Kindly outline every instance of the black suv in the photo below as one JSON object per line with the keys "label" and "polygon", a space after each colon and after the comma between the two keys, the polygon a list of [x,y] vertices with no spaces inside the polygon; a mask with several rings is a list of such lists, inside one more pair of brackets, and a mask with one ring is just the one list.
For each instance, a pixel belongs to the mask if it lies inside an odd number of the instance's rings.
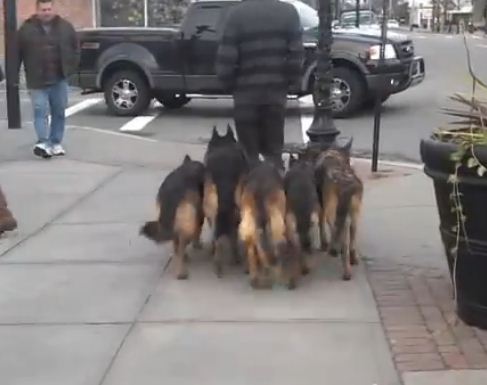
{"label": "black suv", "polygon": [[[86,92],[104,92],[106,102],[111,112],[117,115],[139,115],[147,108],[154,97],[168,108],[180,108],[190,101],[192,97],[206,97],[225,96],[225,91],[216,76],[214,66],[218,43],[228,10],[239,0],[204,0],[191,3],[181,24],[158,28],[125,27],[121,28],[99,28],[80,30],[81,60],[79,73],[71,78],[71,84],[80,87]],[[415,56],[413,42],[403,35],[389,34],[386,49],[386,64],[382,66],[378,64],[380,39],[379,32],[369,29],[335,29],[332,56],[334,68],[333,107],[335,117],[346,117],[374,98],[379,86],[381,73],[386,75],[387,89],[384,100],[391,94],[398,93],[423,81],[425,75],[423,58]],[[318,27],[317,11],[299,0],[281,0],[293,4],[298,11],[304,32],[304,42],[306,57],[300,85],[290,91],[290,96],[301,96],[313,94],[314,73],[316,68],[316,58]]]}

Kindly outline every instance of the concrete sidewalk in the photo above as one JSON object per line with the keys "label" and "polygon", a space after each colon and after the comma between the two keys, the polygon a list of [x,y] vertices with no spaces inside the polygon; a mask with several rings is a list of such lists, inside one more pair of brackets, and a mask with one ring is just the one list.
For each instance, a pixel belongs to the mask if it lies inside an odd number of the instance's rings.
{"label": "concrete sidewalk", "polygon": [[[11,385],[100,385],[203,384],[302,385],[322,383],[338,385],[372,384],[397,385],[404,379],[406,384],[447,384],[452,378],[466,384],[465,376],[485,376],[485,372],[451,371],[436,344],[426,346],[436,351],[402,353],[395,342],[399,341],[402,349],[418,339],[428,340],[436,330],[412,313],[422,310],[417,302],[404,304],[409,298],[407,292],[395,293],[402,281],[419,272],[445,278],[446,269],[436,232],[437,220],[430,183],[419,171],[404,169],[383,170],[380,178],[371,178],[364,163],[356,164],[366,183],[365,206],[359,246],[364,258],[350,282],[342,282],[339,260],[317,253],[312,274],[303,280],[295,292],[278,286],[271,291],[255,291],[250,288],[247,276],[238,268],[229,267],[220,281],[213,274],[207,250],[191,254],[189,281],[175,281],[170,263],[170,246],[159,247],[137,235],[141,222],[155,217],[154,196],[164,175],[181,161],[185,151],[200,159],[204,149],[196,145],[183,148],[165,144],[73,130],[68,138],[79,145],[89,140],[92,146],[72,147],[67,158],[42,161],[12,150],[0,165],[0,181],[19,224],[19,230],[0,239],[0,383]],[[429,355],[434,367],[415,367],[414,363],[427,361]],[[475,339],[484,350],[482,335],[474,331]],[[413,338],[411,330],[424,331],[420,338]]]}

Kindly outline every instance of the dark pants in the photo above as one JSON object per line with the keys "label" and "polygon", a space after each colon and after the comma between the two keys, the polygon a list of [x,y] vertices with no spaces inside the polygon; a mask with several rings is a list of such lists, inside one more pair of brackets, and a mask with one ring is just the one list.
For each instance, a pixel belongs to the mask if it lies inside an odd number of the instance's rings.
{"label": "dark pants", "polygon": [[284,142],[284,128],[286,109],[286,104],[267,105],[245,104],[236,104],[234,108],[234,114],[236,129],[239,141],[244,148],[251,160],[257,160],[261,153],[266,160],[273,162],[279,168],[283,169],[282,153]]}

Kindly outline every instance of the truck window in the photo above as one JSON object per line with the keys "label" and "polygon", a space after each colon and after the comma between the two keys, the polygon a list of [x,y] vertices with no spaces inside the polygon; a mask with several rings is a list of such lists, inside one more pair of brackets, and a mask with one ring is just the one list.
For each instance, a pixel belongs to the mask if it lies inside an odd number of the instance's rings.
{"label": "truck window", "polygon": [[194,37],[206,40],[213,40],[218,38],[218,31],[222,15],[223,6],[211,4],[207,5],[202,4],[191,7],[185,18],[184,25],[184,31],[186,38]]}

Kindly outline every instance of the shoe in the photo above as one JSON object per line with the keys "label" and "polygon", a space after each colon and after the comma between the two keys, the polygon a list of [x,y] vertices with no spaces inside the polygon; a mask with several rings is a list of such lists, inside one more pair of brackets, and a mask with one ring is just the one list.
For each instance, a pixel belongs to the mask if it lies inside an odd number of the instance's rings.
{"label": "shoe", "polygon": [[7,202],[5,197],[0,187],[0,235],[6,231],[14,231],[17,227],[17,223],[7,206]]}
{"label": "shoe", "polygon": [[45,159],[52,157],[52,152],[50,147],[45,143],[41,142],[36,144],[33,151],[35,155],[41,157]]}
{"label": "shoe", "polygon": [[56,144],[51,147],[51,154],[54,156],[63,156],[65,155],[65,151],[63,147],[59,144]]}

